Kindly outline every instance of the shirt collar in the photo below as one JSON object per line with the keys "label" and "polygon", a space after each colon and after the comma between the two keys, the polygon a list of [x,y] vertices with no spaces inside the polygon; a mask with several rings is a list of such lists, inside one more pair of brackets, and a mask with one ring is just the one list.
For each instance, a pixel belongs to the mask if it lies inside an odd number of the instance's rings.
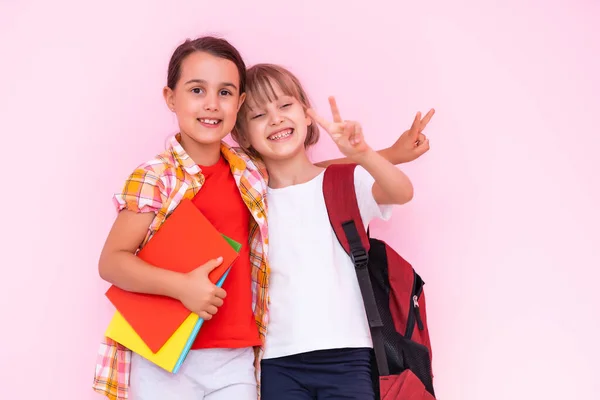
{"label": "shirt collar", "polygon": [[[168,141],[168,147],[178,164],[182,166],[185,171],[189,174],[194,175],[201,173],[201,169],[186,152],[180,142],[181,134],[177,134],[170,137]],[[234,168],[239,171],[246,170],[246,163],[234,149],[234,148],[222,141],[221,144],[221,152],[233,170]]]}

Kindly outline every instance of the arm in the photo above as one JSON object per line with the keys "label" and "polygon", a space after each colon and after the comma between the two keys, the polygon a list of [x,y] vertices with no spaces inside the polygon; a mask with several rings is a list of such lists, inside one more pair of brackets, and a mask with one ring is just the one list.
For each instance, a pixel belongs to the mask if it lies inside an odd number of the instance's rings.
{"label": "arm", "polygon": [[[375,201],[379,204],[405,204],[413,198],[413,187],[408,177],[381,154],[371,149],[364,140],[361,126],[356,122],[342,120],[334,98],[330,96],[329,100],[334,122],[330,122],[319,116],[311,108],[306,113],[327,131],[343,154],[347,156],[348,161],[359,163],[373,178],[374,182],[372,191]],[[403,137],[408,137],[408,143],[412,143],[411,147],[418,146],[420,142],[428,142],[421,138],[424,119],[426,124],[432,115],[431,111],[422,121],[418,112],[411,129],[403,134],[399,140]]]}
{"label": "arm", "polygon": [[140,213],[128,210],[122,210],[119,214],[109,234],[101,254],[99,262],[99,274],[105,280],[124,290],[141,293],[166,296],[179,300],[184,306],[204,319],[209,320],[218,310],[226,296],[226,292],[212,283],[208,278],[209,272],[221,264],[222,258],[211,260],[187,274],[180,273],[153,266],[145,262],[134,254],[143,239],[154,216],[153,212]]}
{"label": "arm", "polygon": [[[408,158],[397,152],[394,148],[390,147],[377,151],[377,153],[386,160],[394,164],[398,164],[405,163],[410,161]],[[320,167],[325,168],[330,165],[335,164],[343,164],[352,163],[353,161],[346,157],[334,159],[326,160],[314,164]]]}
{"label": "arm", "polygon": [[179,300],[187,308],[208,321],[222,304],[226,294],[224,290],[213,284],[208,277],[209,273],[222,262],[222,258],[211,260],[188,273],[184,274],[153,266],[136,256],[136,252],[143,241],[156,214],[167,199],[166,189],[159,176],[144,168],[138,168],[130,175],[121,193],[115,196],[119,213],[108,236],[100,256],[98,267],[100,276],[105,280],[124,290],[154,295],[162,295]]}
{"label": "arm", "polygon": [[376,202],[381,205],[398,204],[404,204],[410,201],[413,196],[413,187],[409,178],[401,171],[387,160],[380,154],[368,148],[364,153],[356,157],[356,162],[360,165],[372,176],[375,181],[372,188],[373,196]]}
{"label": "arm", "polygon": [[142,242],[154,217],[154,213],[150,212],[142,213],[127,210],[123,210],[118,215],[105,242],[99,261],[99,273],[102,279],[124,290],[134,292],[166,296],[174,298],[178,297],[178,287],[182,286],[183,274],[155,267],[145,262],[134,254]]}
{"label": "arm", "polygon": [[[384,149],[377,151],[378,154],[391,163],[396,165],[412,161],[420,157],[430,149],[429,143],[429,139],[422,133],[436,111],[432,108],[422,119],[418,112],[410,129],[402,133],[393,145]],[[352,162],[348,157],[340,158],[322,161],[314,165],[324,168],[332,164],[343,164]]]}
{"label": "arm", "polygon": [[119,213],[109,233],[100,256],[98,267],[101,278],[124,290],[141,293],[160,295],[177,298],[177,289],[183,278],[181,274],[155,267],[138,258],[135,254],[144,239],[155,216],[159,212],[167,198],[165,187],[158,174],[149,168],[140,166],[133,171],[127,179],[121,192],[115,195],[114,199]]}

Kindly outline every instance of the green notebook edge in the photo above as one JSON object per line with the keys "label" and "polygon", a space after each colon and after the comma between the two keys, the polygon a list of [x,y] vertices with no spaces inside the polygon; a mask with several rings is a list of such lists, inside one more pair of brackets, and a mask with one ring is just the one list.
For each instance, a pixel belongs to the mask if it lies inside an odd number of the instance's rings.
{"label": "green notebook edge", "polygon": [[241,249],[242,245],[234,240],[223,234],[220,235],[230,244],[230,245],[238,254]]}

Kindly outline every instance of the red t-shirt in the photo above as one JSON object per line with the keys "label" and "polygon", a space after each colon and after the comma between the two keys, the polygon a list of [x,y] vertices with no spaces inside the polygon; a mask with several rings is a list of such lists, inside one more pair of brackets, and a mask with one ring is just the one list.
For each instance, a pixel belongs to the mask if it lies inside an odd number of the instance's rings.
{"label": "red t-shirt", "polygon": [[259,335],[252,308],[250,251],[248,242],[251,215],[247,207],[242,199],[229,165],[222,155],[217,164],[207,167],[201,166],[202,172],[205,177],[205,183],[192,201],[219,232],[242,244],[238,259],[234,263],[223,285],[227,293],[224,303],[212,319],[204,322],[191,349],[210,348],[239,348],[256,346],[260,344]]}

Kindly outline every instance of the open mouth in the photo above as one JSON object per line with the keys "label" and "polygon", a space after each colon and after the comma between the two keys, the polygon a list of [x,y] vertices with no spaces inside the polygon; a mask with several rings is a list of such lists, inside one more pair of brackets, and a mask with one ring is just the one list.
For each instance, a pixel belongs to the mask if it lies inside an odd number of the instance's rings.
{"label": "open mouth", "polygon": [[223,121],[219,119],[205,118],[198,118],[197,120],[203,125],[209,127],[215,127],[219,125],[219,124]]}
{"label": "open mouth", "polygon": [[267,139],[272,141],[276,141],[285,139],[289,137],[293,134],[294,130],[290,128],[289,128],[274,133],[268,136]]}

